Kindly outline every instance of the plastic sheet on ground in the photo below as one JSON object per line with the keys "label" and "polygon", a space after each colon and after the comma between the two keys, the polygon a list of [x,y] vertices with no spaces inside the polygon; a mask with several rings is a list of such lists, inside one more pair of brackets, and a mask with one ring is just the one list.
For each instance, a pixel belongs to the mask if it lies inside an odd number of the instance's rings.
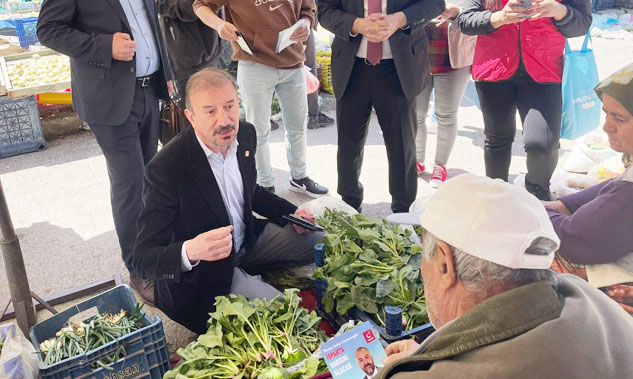
{"label": "plastic sheet on ground", "polygon": [[593,14],[593,18],[591,32],[592,37],[596,37],[608,39],[616,39],[633,40],[633,14],[629,13],[621,14],[621,15],[606,13],[600,14]]}
{"label": "plastic sheet on ground", "polygon": [[22,378],[26,379],[37,378],[38,374],[38,364],[33,345],[28,341],[17,326],[11,323],[0,326],[0,338],[3,342],[0,358],[0,378]]}

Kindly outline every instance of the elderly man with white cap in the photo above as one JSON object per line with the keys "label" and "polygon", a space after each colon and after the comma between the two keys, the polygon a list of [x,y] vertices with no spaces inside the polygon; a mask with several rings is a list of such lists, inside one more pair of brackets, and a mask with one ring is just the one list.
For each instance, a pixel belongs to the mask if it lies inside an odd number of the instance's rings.
{"label": "elderly man with white cap", "polygon": [[387,365],[380,373],[381,378],[393,377],[398,379],[419,378],[624,378],[633,376],[633,319],[611,299],[579,278],[571,275],[555,273],[549,269],[560,242],[544,208],[537,199],[522,189],[499,180],[465,174],[447,181],[430,199],[421,215],[409,214],[392,214],[391,222],[419,224],[424,228],[422,273],[430,319],[437,330],[420,345],[412,340],[400,341],[387,346]]}

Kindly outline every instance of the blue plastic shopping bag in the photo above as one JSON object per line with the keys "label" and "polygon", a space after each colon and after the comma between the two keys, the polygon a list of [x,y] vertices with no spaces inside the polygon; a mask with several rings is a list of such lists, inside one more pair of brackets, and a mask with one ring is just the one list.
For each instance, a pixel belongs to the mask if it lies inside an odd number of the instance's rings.
{"label": "blue plastic shopping bag", "polygon": [[580,50],[572,50],[566,40],[564,63],[564,69],[562,81],[562,119],[561,138],[574,140],[596,129],[600,125],[601,102],[593,88],[599,83],[597,67],[592,49],[588,47],[588,42],[592,40],[590,34],[588,33]]}

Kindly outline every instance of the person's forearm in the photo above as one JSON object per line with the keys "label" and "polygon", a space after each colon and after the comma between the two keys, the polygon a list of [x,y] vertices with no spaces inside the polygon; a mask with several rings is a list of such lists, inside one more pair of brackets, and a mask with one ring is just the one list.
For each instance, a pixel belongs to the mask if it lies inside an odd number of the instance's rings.
{"label": "person's forearm", "polygon": [[352,25],[351,32],[351,34],[355,35],[359,34],[362,28],[362,23],[364,22],[364,18],[361,18],[359,17],[355,19]]}
{"label": "person's forearm", "polygon": [[206,6],[199,6],[195,11],[196,14],[201,21],[210,27],[219,32],[222,25],[225,21],[216,14],[210,7]]}
{"label": "person's forearm", "polygon": [[497,29],[504,25],[505,25],[505,23],[503,19],[503,15],[501,11],[497,11],[492,13],[490,18],[490,22],[493,28]]}

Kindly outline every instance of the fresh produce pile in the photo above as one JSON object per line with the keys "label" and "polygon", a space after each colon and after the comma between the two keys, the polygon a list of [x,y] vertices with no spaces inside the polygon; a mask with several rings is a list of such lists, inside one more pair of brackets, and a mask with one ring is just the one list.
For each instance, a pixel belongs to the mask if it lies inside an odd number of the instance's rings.
{"label": "fresh produce pile", "polygon": [[325,256],[324,265],[315,271],[315,278],[326,280],[329,284],[321,302],[328,313],[335,309],[339,315],[345,315],[354,305],[366,313],[380,325],[385,327],[385,306],[395,306],[401,308],[406,331],[429,322],[422,281],[419,270],[422,259],[422,248],[411,240],[413,234],[411,230],[389,224],[386,220],[370,219],[361,214],[349,216],[339,211],[327,209],[317,221],[327,232],[324,238],[325,248]]}
{"label": "fresh produce pile", "polygon": [[[129,315],[123,310],[116,314],[98,314],[84,322],[76,323],[70,322],[56,333],[56,337],[43,341],[39,346],[44,362],[48,366],[69,358],[85,353],[131,333],[142,327],[143,314],[141,312],[142,306],[137,304],[135,308]],[[108,365],[120,359],[119,353],[114,354],[94,363],[91,368],[95,369],[101,367],[109,368]]]}
{"label": "fresh produce pile", "polygon": [[60,54],[40,56],[39,54],[32,54],[31,58],[7,62],[7,69],[10,81],[13,87],[28,87],[45,84],[70,81],[70,62],[68,57]]}
{"label": "fresh produce pile", "polygon": [[[324,361],[315,359],[309,357],[326,338],[323,332],[317,329],[320,319],[314,312],[309,312],[304,308],[299,306],[300,300],[296,289],[285,290],[285,296],[268,301],[260,299],[249,301],[243,296],[230,295],[216,298],[216,312],[210,314],[208,331],[186,347],[178,349],[177,354],[182,358],[178,366],[165,374],[164,379],[179,378],[257,378],[263,379],[282,378],[299,378],[310,377],[326,370]],[[307,359],[302,368],[291,375],[286,369]]]}

